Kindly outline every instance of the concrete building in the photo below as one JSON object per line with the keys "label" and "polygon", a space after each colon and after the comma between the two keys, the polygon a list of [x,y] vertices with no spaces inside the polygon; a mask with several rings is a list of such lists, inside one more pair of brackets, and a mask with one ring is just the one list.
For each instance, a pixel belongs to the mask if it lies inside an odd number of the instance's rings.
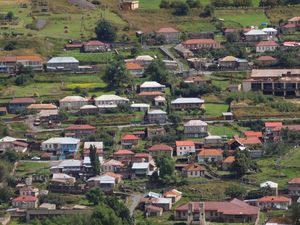
{"label": "concrete building", "polygon": [[34,55],[32,56],[8,56],[0,57],[0,72],[9,73],[15,73],[17,70],[17,66],[18,64],[22,64],[24,67],[28,67],[33,69],[35,71],[42,71],[43,69],[43,60],[40,56]]}
{"label": "concrete building", "polygon": [[196,152],[195,145],[194,141],[176,141],[176,150],[177,156],[184,156],[192,154]]}
{"label": "concrete building", "polygon": [[219,42],[212,39],[191,39],[187,40],[182,43],[183,47],[184,47],[190,50],[196,50],[204,48],[211,48],[215,49],[220,48],[220,44]]}
{"label": "concrete building", "polygon": [[164,92],[166,87],[166,86],[159,83],[155,81],[146,81],[140,85],[140,92]]}
{"label": "concrete building", "polygon": [[180,41],[180,35],[181,35],[180,31],[177,30],[171,27],[163,27],[165,28],[161,28],[155,32],[159,36],[163,36],[165,40],[165,42],[166,44],[177,43]]}
{"label": "concrete building", "polygon": [[95,41],[90,41],[83,44],[83,48],[84,52],[106,52],[107,50],[107,46],[108,48],[107,44],[104,43],[100,41],[94,40]]}
{"label": "concrete building", "polygon": [[178,98],[172,101],[171,102],[171,107],[174,109],[200,109],[204,102],[204,100],[199,98],[186,98],[180,97],[182,98]]}
{"label": "concrete building", "polygon": [[123,104],[127,104],[129,101],[129,99],[115,95],[102,95],[94,99],[95,100],[95,104],[96,106],[115,105],[115,106]]}
{"label": "concrete building", "polygon": [[200,120],[190,120],[184,124],[184,132],[185,136],[190,137],[202,137],[207,136],[208,129],[208,125],[207,123]]}
{"label": "concrete building", "polygon": [[256,69],[251,72],[250,78],[243,81],[243,90],[247,92],[248,91],[260,91],[266,94],[280,96],[293,96],[297,97],[300,96],[300,69],[262,69],[260,70]]}
{"label": "concrete building", "polygon": [[153,123],[162,124],[167,122],[167,113],[165,111],[159,110],[149,110],[147,114],[147,118],[149,123]]}
{"label": "concrete building", "polygon": [[51,138],[41,143],[41,150],[43,151],[47,151],[60,153],[69,154],[74,153],[78,151],[80,144],[80,139],[62,137],[59,137],[55,138]]}
{"label": "concrete building", "polygon": [[274,41],[263,41],[259,42],[256,46],[256,52],[259,53],[269,52],[273,52],[277,49],[279,45]]}
{"label": "concrete building", "polygon": [[246,41],[252,42],[253,41],[257,41],[268,40],[268,34],[265,32],[261,31],[263,30],[260,30],[253,29],[245,33],[244,34]]}
{"label": "concrete building", "polygon": [[78,70],[79,66],[79,61],[73,57],[52,57],[47,63],[47,70],[60,71],[74,71]]}
{"label": "concrete building", "polygon": [[78,110],[83,106],[88,105],[88,99],[85,98],[80,96],[66,96],[66,97],[60,100],[59,102],[59,106],[60,110]]}

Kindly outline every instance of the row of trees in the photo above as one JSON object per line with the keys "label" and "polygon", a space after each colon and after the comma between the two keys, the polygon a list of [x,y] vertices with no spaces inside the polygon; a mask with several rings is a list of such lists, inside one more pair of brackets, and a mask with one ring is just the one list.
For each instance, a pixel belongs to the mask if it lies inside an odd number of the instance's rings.
{"label": "row of trees", "polygon": [[211,4],[216,7],[232,7],[230,6],[237,7],[242,7],[247,6],[245,7],[252,6],[252,0],[231,0],[233,1],[229,0],[211,0]]}
{"label": "row of trees", "polygon": [[284,5],[288,4],[293,5],[300,4],[300,0],[260,0],[259,6],[262,7],[272,7],[280,5]]}

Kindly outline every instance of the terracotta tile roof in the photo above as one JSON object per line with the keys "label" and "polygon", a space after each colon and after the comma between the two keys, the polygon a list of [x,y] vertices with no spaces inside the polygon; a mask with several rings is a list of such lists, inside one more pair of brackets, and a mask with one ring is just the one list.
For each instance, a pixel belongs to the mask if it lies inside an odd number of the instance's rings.
{"label": "terracotta tile roof", "polygon": [[265,46],[278,46],[278,44],[274,41],[263,41],[259,42],[256,46],[260,47]]}
{"label": "terracotta tile roof", "polygon": [[117,160],[111,159],[106,161],[101,165],[108,166],[118,166],[122,167],[125,165],[123,163]]}
{"label": "terracotta tile roof", "polygon": [[296,131],[300,131],[300,125],[298,124],[292,124],[290,125],[285,125],[281,128],[286,128],[290,130]]}
{"label": "terracotta tile roof", "polygon": [[163,144],[158,144],[154,145],[147,150],[151,151],[173,151],[173,148],[167,145]]}
{"label": "terracotta tile roof", "polygon": [[259,56],[259,57],[255,59],[258,61],[273,61],[277,60],[277,59],[271,56]]}
{"label": "terracotta tile roof", "polygon": [[235,157],[233,156],[228,156],[227,158],[223,160],[223,163],[230,164],[234,162],[235,161]]}
{"label": "terracotta tile roof", "polygon": [[296,28],[296,24],[286,24],[281,27],[288,28]]}
{"label": "terracotta tile roof", "polygon": [[32,104],[28,106],[27,109],[57,109],[57,106],[56,106],[52,104]]}
{"label": "terracotta tile roof", "polygon": [[[205,211],[216,211],[224,215],[254,215],[258,215],[260,209],[257,207],[251,206],[246,203],[242,201],[237,199],[234,199],[229,202],[204,202],[205,206]],[[188,211],[189,204],[188,203],[180,206],[176,208],[176,211]],[[194,207],[193,207],[196,212],[199,211],[200,205],[201,202],[190,202],[192,203]]]}
{"label": "terracotta tile roof", "polygon": [[292,218],[288,217],[274,217],[270,219],[269,219],[266,224],[282,224],[289,225],[287,224],[292,225],[293,223],[293,222]]}
{"label": "terracotta tile roof", "polygon": [[234,136],[234,139],[239,143],[243,145],[251,145],[262,144],[261,140],[258,137],[254,136],[249,136],[245,138],[241,138],[237,136]]}
{"label": "terracotta tile roof", "polygon": [[168,197],[173,197],[174,196],[175,197],[182,196],[182,192],[179,191],[175,189],[171,189],[173,190],[168,191],[163,194],[163,196],[167,198]]}
{"label": "terracotta tile roof", "polygon": [[64,129],[67,130],[95,130],[96,128],[96,127],[86,124],[82,125],[72,125]]}
{"label": "terracotta tile roof", "polygon": [[179,31],[171,27],[164,27],[166,28],[161,28],[156,32],[159,33],[178,33]]}
{"label": "terracotta tile roof", "polygon": [[111,172],[106,172],[102,175],[107,175],[113,177],[117,179],[121,179],[122,177],[122,175],[120,174],[115,173]]}
{"label": "terracotta tile roof", "polygon": [[288,184],[300,184],[300,178],[293,178],[292,180],[288,181]]}
{"label": "terracotta tile roof", "polygon": [[188,171],[204,171],[206,170],[205,167],[202,166],[198,164],[190,164],[186,166],[181,170]]}
{"label": "terracotta tile roof", "polygon": [[94,40],[92,41],[90,41],[84,44],[84,45],[89,46],[103,46],[106,44],[100,41]]}
{"label": "terracotta tile roof", "polygon": [[116,155],[134,155],[134,153],[133,152],[129,150],[124,150],[126,149],[122,150],[124,149],[120,150],[119,150],[113,154]]}
{"label": "terracotta tile roof", "polygon": [[149,154],[147,153],[137,153],[133,156],[136,158],[149,158]]}
{"label": "terracotta tile roof", "polygon": [[246,137],[252,137],[250,136],[254,137],[252,136],[260,138],[262,137],[262,132],[249,131],[245,131],[244,134]]}
{"label": "terracotta tile roof", "polygon": [[26,147],[24,148],[28,147],[29,144],[25,142],[19,141],[13,141],[12,143],[16,146],[17,146]]}
{"label": "terracotta tile roof", "polygon": [[126,65],[127,70],[139,70],[143,69],[143,67],[137,63],[127,62]]}
{"label": "terracotta tile roof", "polygon": [[163,211],[163,208],[157,206],[151,205],[147,205],[146,207],[146,211],[147,210],[154,212],[159,212]]}
{"label": "terracotta tile roof", "polygon": [[10,103],[17,104],[34,104],[36,102],[33,98],[27,97],[22,97],[20,98],[13,98],[10,102]]}
{"label": "terracotta tile roof", "polygon": [[199,153],[198,152],[198,156],[221,156],[223,155],[223,151],[220,149],[201,149]]}
{"label": "terracotta tile roof", "polygon": [[165,94],[163,93],[158,91],[155,91],[151,92],[141,92],[137,95],[140,96],[161,96]]}
{"label": "terracotta tile roof", "polygon": [[123,141],[130,140],[139,140],[140,138],[135,135],[131,134],[127,134],[123,136],[121,140]]}
{"label": "terracotta tile roof", "polygon": [[34,202],[38,200],[36,197],[32,196],[20,196],[12,200],[14,202]]}
{"label": "terracotta tile roof", "polygon": [[291,198],[288,198],[284,196],[265,196],[256,200],[258,201],[256,202],[291,202]]}
{"label": "terracotta tile roof", "polygon": [[294,17],[290,19],[287,21],[294,22],[300,21],[300,17]]}
{"label": "terracotta tile roof", "polygon": [[176,145],[177,147],[184,146],[195,146],[195,145],[194,141],[176,141]]}
{"label": "terracotta tile roof", "polygon": [[40,56],[36,55],[31,55],[33,56],[16,56],[18,62],[19,61],[43,61],[43,60]]}
{"label": "terracotta tile roof", "polygon": [[0,107],[0,112],[7,112],[7,108],[5,107]]}
{"label": "terracotta tile roof", "polygon": [[283,126],[282,122],[265,122],[265,127],[267,128],[282,127]]}
{"label": "terracotta tile roof", "polygon": [[190,39],[185,41],[182,43],[187,45],[194,44],[208,44],[212,45],[213,44],[218,44],[218,42],[212,39]]}

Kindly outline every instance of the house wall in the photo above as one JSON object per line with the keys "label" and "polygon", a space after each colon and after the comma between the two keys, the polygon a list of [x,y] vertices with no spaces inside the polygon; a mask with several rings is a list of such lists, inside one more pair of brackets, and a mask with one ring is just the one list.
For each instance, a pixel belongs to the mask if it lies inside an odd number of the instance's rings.
{"label": "house wall", "polygon": [[60,106],[58,107],[62,110],[78,110],[83,106],[88,104],[88,101],[72,101],[68,102],[64,101],[60,101]]}
{"label": "house wall", "polygon": [[195,153],[195,146],[179,146],[175,148],[177,149],[176,150],[177,156],[181,156],[190,154],[191,153]]}

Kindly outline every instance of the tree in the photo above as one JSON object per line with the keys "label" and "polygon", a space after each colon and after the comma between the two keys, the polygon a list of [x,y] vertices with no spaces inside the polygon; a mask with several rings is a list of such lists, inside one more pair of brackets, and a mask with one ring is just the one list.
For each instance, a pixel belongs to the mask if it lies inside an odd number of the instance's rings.
{"label": "tree", "polygon": [[169,73],[164,62],[158,59],[152,62],[145,71],[145,75],[148,76],[149,76],[150,79],[161,83],[168,83],[169,79]]}
{"label": "tree", "polygon": [[252,6],[252,0],[233,0],[233,6],[238,7],[245,6],[249,7],[247,6]]}
{"label": "tree", "polygon": [[201,15],[205,17],[212,17],[214,13],[214,7],[210,4],[209,4],[205,6]]}
{"label": "tree", "polygon": [[260,7],[264,7],[268,6],[273,7],[279,4],[279,0],[260,0],[259,5]]}
{"label": "tree", "polygon": [[257,171],[258,169],[258,167],[255,161],[251,160],[250,156],[248,152],[249,151],[243,151],[237,150],[235,154],[235,161],[233,162],[231,168],[229,169],[239,177],[240,177],[244,175],[250,171]]}
{"label": "tree", "polygon": [[105,75],[104,74],[103,80],[107,82],[108,83],[110,88],[119,88],[123,87],[128,84],[131,83],[131,80],[128,72],[124,63],[124,61],[116,61],[114,62],[106,68]]}
{"label": "tree", "polygon": [[10,200],[12,196],[13,198],[13,193],[12,189],[6,186],[1,186],[0,189],[0,203],[8,203]]}
{"label": "tree", "polygon": [[13,20],[14,16],[13,12],[9,11],[6,16],[6,19],[11,22]]}
{"label": "tree", "polygon": [[233,32],[235,33],[228,33],[226,36],[226,38],[229,43],[238,42],[240,39],[239,33]]}
{"label": "tree", "polygon": [[11,51],[16,49],[16,43],[17,45],[16,41],[10,41],[4,46],[4,50],[7,51]]}
{"label": "tree", "polygon": [[231,2],[228,0],[211,0],[211,4],[216,7],[227,7],[231,5]]}
{"label": "tree", "polygon": [[234,184],[231,185],[225,189],[225,195],[230,197],[231,198],[237,198],[241,199],[245,196],[246,192],[246,189],[242,186]]}
{"label": "tree", "polygon": [[188,4],[190,8],[201,8],[202,6],[200,0],[187,0],[186,3]]}
{"label": "tree", "polygon": [[93,169],[93,171],[95,174],[99,174],[100,170],[100,163],[99,158],[97,154],[97,150],[95,146],[96,145],[91,145],[89,148],[89,154],[91,165]]}
{"label": "tree", "polygon": [[101,202],[103,202],[104,198],[103,192],[101,191],[99,187],[98,187],[90,189],[88,192],[86,192],[85,196],[88,201],[94,205],[98,205]]}
{"label": "tree", "polygon": [[300,208],[299,204],[295,203],[293,204],[292,205],[292,219],[294,223],[292,224],[296,225],[300,225]]}
{"label": "tree", "polygon": [[159,6],[161,8],[167,9],[170,8],[170,2],[167,0],[162,0]]}
{"label": "tree", "polygon": [[174,9],[173,14],[179,16],[183,16],[188,14],[189,12],[190,7],[189,6],[187,3],[181,2],[177,2],[179,3],[174,4]]}
{"label": "tree", "polygon": [[116,225],[123,225],[122,220],[122,218],[117,217],[117,216],[113,209],[102,203],[101,203],[94,209],[91,218],[91,224],[94,225],[107,225],[111,224]]}
{"label": "tree", "polygon": [[269,187],[263,187],[256,190],[250,190],[247,194],[246,199],[258,199],[265,196],[269,196],[273,195],[272,189],[268,186]]}
{"label": "tree", "polygon": [[58,115],[60,120],[63,121],[69,120],[68,119],[68,113],[67,112],[63,110],[59,110],[59,111]]}
{"label": "tree", "polygon": [[156,165],[159,169],[159,175],[164,183],[171,183],[174,179],[175,163],[172,158],[168,155],[161,153],[162,154],[158,154],[155,158],[155,161]]}
{"label": "tree", "polygon": [[107,42],[111,42],[115,41],[115,40],[117,36],[116,31],[117,33],[117,28],[114,26],[108,21],[103,19],[103,20],[98,21],[95,31],[96,35],[98,40]]}
{"label": "tree", "polygon": [[9,149],[7,149],[4,154],[3,157],[4,160],[9,162],[13,163],[19,160],[20,158],[18,154],[13,150]]}

